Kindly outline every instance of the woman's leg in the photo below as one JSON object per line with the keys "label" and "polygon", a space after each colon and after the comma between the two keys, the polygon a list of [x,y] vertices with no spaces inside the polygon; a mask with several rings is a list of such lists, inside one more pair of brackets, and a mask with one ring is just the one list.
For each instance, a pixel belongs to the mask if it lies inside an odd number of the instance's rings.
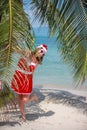
{"label": "woman's leg", "polygon": [[18,95],[18,101],[21,114],[23,120],[27,119],[25,117],[25,104],[23,100],[23,95],[19,94]]}
{"label": "woman's leg", "polygon": [[19,107],[21,112],[22,118],[25,122],[26,119],[25,114],[25,103],[27,103],[33,101],[37,102],[38,100],[38,96],[37,98],[36,94],[30,95],[26,95],[18,94],[18,99]]}

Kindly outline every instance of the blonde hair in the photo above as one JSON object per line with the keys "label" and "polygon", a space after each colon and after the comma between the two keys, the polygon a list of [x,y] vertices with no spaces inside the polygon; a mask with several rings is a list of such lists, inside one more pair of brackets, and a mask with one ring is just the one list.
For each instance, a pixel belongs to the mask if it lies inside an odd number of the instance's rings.
{"label": "blonde hair", "polygon": [[32,51],[27,49],[21,48],[21,49],[17,47],[13,49],[16,50],[14,51],[26,57],[27,58],[29,58],[31,56],[35,56],[38,63],[38,64],[42,64],[44,54],[42,57],[38,57],[37,55],[38,49],[37,47],[36,49]]}

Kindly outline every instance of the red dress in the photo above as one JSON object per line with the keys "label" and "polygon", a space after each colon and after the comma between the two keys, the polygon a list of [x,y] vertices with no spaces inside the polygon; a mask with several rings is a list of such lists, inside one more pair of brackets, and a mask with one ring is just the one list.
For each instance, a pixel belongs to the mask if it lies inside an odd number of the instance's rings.
{"label": "red dress", "polygon": [[36,67],[36,64],[32,62],[30,63],[31,62],[26,62],[28,61],[24,58],[20,58],[20,59],[18,63],[18,68],[15,72],[15,74],[13,76],[11,84],[11,87],[16,93],[21,94],[28,94],[32,92],[33,78],[32,80],[33,76],[33,72]]}

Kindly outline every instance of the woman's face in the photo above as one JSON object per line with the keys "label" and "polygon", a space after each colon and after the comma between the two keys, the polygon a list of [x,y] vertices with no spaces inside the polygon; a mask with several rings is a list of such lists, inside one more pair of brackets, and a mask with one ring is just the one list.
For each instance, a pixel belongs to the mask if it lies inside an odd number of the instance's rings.
{"label": "woman's face", "polygon": [[41,48],[37,48],[37,53],[35,54],[39,57],[41,57],[45,55],[45,52],[42,47]]}

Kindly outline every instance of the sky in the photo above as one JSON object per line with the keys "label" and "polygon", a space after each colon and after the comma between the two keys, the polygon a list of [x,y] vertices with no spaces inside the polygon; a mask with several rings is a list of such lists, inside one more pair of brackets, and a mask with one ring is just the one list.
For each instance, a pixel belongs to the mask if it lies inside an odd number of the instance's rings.
{"label": "sky", "polygon": [[25,3],[24,8],[25,11],[28,15],[29,19],[31,23],[34,28],[41,27],[39,26],[43,27],[46,26],[44,27],[48,26],[46,24],[42,25],[41,26],[39,21],[34,19],[34,15],[32,10],[29,8],[31,7],[30,4],[31,0],[26,1],[28,0],[24,0]]}

